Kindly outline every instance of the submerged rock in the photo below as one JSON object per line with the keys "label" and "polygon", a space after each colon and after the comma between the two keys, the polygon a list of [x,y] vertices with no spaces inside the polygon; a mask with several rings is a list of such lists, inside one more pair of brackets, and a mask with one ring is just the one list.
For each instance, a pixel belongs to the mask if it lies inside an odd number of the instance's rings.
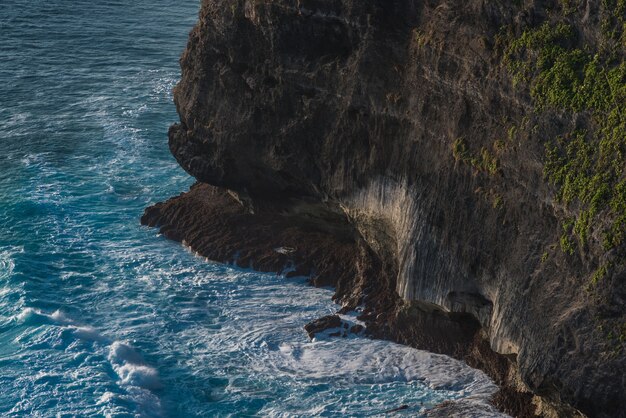
{"label": "submerged rock", "polygon": [[[340,327],[342,323],[340,317],[337,315],[330,315],[318,319],[313,321],[309,323],[304,327],[308,334],[309,338],[313,339],[316,334],[326,330]],[[341,332],[338,332],[337,336],[341,335]]]}
{"label": "submerged rock", "polygon": [[409,405],[407,405],[405,404],[398,407],[384,412],[385,414],[390,413],[398,412],[401,411],[409,409]]}

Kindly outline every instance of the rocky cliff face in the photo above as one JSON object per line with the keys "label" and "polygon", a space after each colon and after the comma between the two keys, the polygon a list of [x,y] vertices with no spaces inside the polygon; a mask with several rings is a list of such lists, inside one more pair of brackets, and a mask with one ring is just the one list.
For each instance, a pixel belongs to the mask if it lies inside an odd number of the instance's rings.
{"label": "rocky cliff face", "polygon": [[[338,300],[351,309],[364,302],[377,335],[436,350],[411,324],[432,308],[441,314],[441,329],[448,330],[461,357],[478,350],[473,363],[485,369],[496,368],[501,383],[536,395],[533,408],[517,407],[513,414],[575,414],[566,403],[590,416],[617,417],[626,409],[626,260],[623,242],[615,238],[607,245],[603,230],[624,234],[626,220],[619,224],[619,195],[615,192],[587,218],[587,235],[568,235],[586,212],[585,198],[563,199],[563,182],[546,179],[546,144],[580,130],[592,132],[604,129],[593,108],[562,106],[550,95],[540,107],[540,71],[558,69],[560,56],[534,68],[533,42],[515,46],[516,39],[532,38],[538,29],[566,24],[577,35],[566,41],[548,37],[538,40],[564,49],[595,48],[602,57],[604,43],[617,39],[609,69],[624,64],[619,34],[602,35],[605,26],[617,27],[624,22],[624,2],[558,1],[410,0],[206,0],[181,61],[182,79],[174,91],[181,122],[170,129],[170,148],[182,167],[200,181],[218,187],[198,186],[183,204],[184,197],[148,210],[143,222],[162,225],[172,238],[185,239],[210,258],[230,261],[238,251],[249,248],[243,264],[276,271],[291,261],[299,272],[338,286]],[[285,244],[289,250],[271,254],[253,250],[266,245],[232,233],[243,218],[219,223],[220,207],[238,208],[248,225],[257,225],[256,237],[271,236],[271,249]],[[621,190],[626,137],[613,143],[615,174],[607,181],[610,190]],[[302,242],[313,231],[324,236],[314,241],[346,256],[335,258]],[[488,344],[469,346],[477,328]],[[291,224],[294,239],[271,232],[287,228]],[[439,351],[452,353],[456,349],[441,343]],[[615,83],[626,91],[626,75]],[[614,108],[625,107],[615,92]],[[345,244],[338,250],[332,237]],[[564,82],[556,77],[549,86]],[[563,161],[570,155],[566,144]]]}

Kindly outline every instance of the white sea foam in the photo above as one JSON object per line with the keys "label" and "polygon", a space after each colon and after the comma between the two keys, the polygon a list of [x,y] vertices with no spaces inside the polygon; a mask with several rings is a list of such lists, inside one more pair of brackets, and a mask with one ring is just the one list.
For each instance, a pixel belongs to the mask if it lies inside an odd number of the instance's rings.
{"label": "white sea foam", "polygon": [[11,276],[15,267],[15,263],[13,259],[13,251],[0,251],[0,280],[6,279]]}
{"label": "white sea foam", "polygon": [[104,337],[99,331],[92,327],[88,326],[76,326],[71,328],[73,328],[75,337],[79,339],[88,341],[107,342],[108,338]]}
{"label": "white sea foam", "polygon": [[98,404],[104,404],[110,402],[111,400],[115,399],[116,395],[114,393],[106,391],[100,398],[99,397]]}
{"label": "white sea foam", "polygon": [[110,347],[108,357],[116,373],[119,376],[121,384],[135,386],[147,389],[159,389],[162,385],[157,370],[146,364],[142,356],[133,348],[129,345],[119,341],[115,341]]}
{"label": "white sea foam", "polygon": [[60,324],[68,324],[73,322],[73,320],[65,315],[62,311],[58,310],[57,310],[48,316],[51,318],[52,322],[53,321]]}
{"label": "white sea foam", "polygon": [[143,362],[143,357],[132,348],[131,346],[120,341],[116,341],[111,344],[109,351],[109,355],[108,358],[111,363],[118,365],[126,363],[139,363]]}
{"label": "white sea foam", "polygon": [[20,323],[31,325],[29,324],[37,324],[48,323],[52,322],[51,316],[43,313],[33,308],[28,307],[24,309],[16,316],[16,320]]}
{"label": "white sea foam", "polygon": [[115,368],[116,372],[120,377],[122,384],[136,386],[148,389],[157,389],[162,387],[158,373],[155,369],[149,366],[137,364],[127,363]]}
{"label": "white sea foam", "polygon": [[[108,358],[120,380],[120,384],[149,389],[156,389],[162,387],[157,370],[146,364],[142,356],[130,345],[119,341],[115,341],[110,344]],[[81,340],[109,344],[110,340],[104,336],[94,327],[82,325],[77,325],[75,321],[58,309],[50,314],[29,307],[22,310],[17,316],[17,321],[25,325],[37,326],[46,324],[58,326],[62,332],[69,330],[75,339]]]}
{"label": "white sea foam", "polygon": [[29,307],[25,307],[15,318],[19,324],[20,323],[27,325],[41,325],[46,324],[63,325],[72,324],[74,321],[59,310],[57,310],[49,314],[37,309]]}

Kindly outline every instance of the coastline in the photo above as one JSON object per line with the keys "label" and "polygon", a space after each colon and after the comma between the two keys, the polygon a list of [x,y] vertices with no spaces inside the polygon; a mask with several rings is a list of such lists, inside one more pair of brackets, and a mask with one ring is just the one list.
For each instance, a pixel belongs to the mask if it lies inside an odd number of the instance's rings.
{"label": "coastline", "polygon": [[[181,167],[204,185],[147,211],[143,223],[161,227],[165,236],[184,242],[206,257],[257,269],[309,276],[313,285],[334,285],[335,299],[348,310],[363,305],[370,335],[453,355],[487,371],[502,388],[494,402],[518,416],[569,417],[582,414],[602,418],[625,416],[626,314],[626,242],[621,228],[626,211],[619,128],[605,99],[597,112],[587,106],[568,107],[568,99],[583,99],[574,82],[620,89],[617,74],[612,83],[592,72],[579,81],[573,69],[560,85],[545,74],[564,76],[561,68],[548,59],[546,68],[532,66],[533,59],[552,51],[565,60],[575,54],[592,63],[590,50],[602,52],[609,39],[602,22],[617,23],[618,13],[606,4],[587,7],[539,2],[510,3],[460,2],[356,2],[351,0],[280,2],[205,0],[181,60],[182,78],[173,91],[180,121],[169,129],[169,148]],[[620,74],[615,62],[604,56],[601,70]],[[611,176],[601,175],[609,165]]]}
{"label": "coastline", "polygon": [[[491,349],[487,338],[478,321],[468,314],[446,312],[436,305],[403,301],[394,289],[397,266],[383,262],[368,246],[347,218],[338,213],[319,207],[318,212],[304,211],[302,202],[267,202],[252,209],[243,204],[233,193],[207,184],[195,183],[189,191],[146,209],[141,219],[142,224],[157,228],[166,238],[183,243],[202,256],[213,261],[227,263],[264,272],[275,272],[286,277],[305,276],[311,285],[320,287],[331,286],[335,289],[333,300],[342,307],[338,312],[344,314],[360,308],[358,319],[366,323],[366,335],[372,338],[383,339],[439,354],[446,354],[486,373],[500,388],[491,401],[498,410],[516,417],[555,416],[584,416],[566,405],[553,403],[535,395],[521,382],[514,359],[497,353]],[[324,330],[323,320],[321,325],[316,331]],[[439,413],[446,413],[444,405]]]}

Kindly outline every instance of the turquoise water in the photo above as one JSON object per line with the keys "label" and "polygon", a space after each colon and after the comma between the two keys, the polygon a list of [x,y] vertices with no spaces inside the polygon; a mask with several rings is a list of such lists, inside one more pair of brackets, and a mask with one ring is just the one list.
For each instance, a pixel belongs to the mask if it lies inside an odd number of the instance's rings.
{"label": "turquoise water", "polygon": [[104,1],[66,0],[7,0],[0,11],[0,307],[0,416],[109,416],[182,417],[207,416],[375,416],[406,403],[410,408],[401,414],[416,415],[445,400],[458,400],[489,415],[485,400],[495,389],[484,375],[454,360],[389,343],[361,338],[309,340],[301,327],[309,320],[336,311],[330,300],[331,290],[307,287],[304,282],[208,263],[181,246],[158,236],[155,230],[138,225],[144,207],[185,190],[193,181],[179,168],[167,150],[166,131],[177,118],[170,94],[179,74],[178,59],[196,17],[198,2],[166,0]]}

